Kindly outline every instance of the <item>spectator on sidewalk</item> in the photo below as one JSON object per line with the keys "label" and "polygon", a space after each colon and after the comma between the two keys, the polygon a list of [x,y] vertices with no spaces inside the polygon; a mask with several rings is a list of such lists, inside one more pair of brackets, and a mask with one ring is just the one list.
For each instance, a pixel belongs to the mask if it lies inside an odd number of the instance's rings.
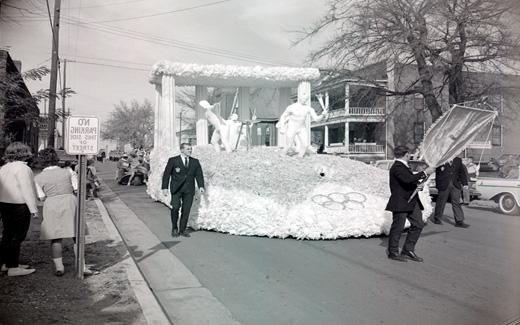
{"label": "spectator on sidewalk", "polygon": [[86,178],[87,198],[93,198],[98,196],[97,194],[99,190],[100,185],[99,180],[97,176],[97,172],[95,167],[94,164],[95,163],[94,159],[88,159],[87,161]]}
{"label": "spectator on sidewalk", "polygon": [[51,240],[51,254],[55,267],[55,276],[62,276],[64,273],[64,266],[62,260],[62,242],[63,238],[73,238],[75,235],[75,223],[77,203],[77,199],[74,193],[72,175],[69,170],[58,167],[58,157],[54,148],[47,148],[42,150],[37,154],[40,162],[44,168],[42,172],[36,176],[36,186],[40,200],[44,200],[43,215],[43,220],[41,226],[40,240]]}
{"label": "spectator on sidewalk", "polygon": [[35,269],[30,268],[26,265],[19,264],[19,259],[21,244],[25,239],[30,225],[31,216],[38,217],[38,211],[36,201],[36,192],[33,174],[31,168],[27,165],[27,161],[33,157],[29,147],[19,142],[13,142],[5,149],[4,159],[7,163],[0,168],[0,212],[3,222],[3,229],[2,240],[0,246],[0,263],[2,271],[7,271],[8,276],[20,276],[33,273]]}

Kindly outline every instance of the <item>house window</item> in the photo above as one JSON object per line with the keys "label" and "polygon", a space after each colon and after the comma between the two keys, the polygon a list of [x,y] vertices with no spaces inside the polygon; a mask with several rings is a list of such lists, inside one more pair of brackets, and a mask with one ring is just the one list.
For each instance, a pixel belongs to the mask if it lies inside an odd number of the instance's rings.
{"label": "house window", "polygon": [[419,144],[420,144],[424,136],[424,123],[419,122],[415,122],[414,125],[414,144],[418,145]]}
{"label": "house window", "polygon": [[502,145],[502,128],[500,124],[496,122],[496,119],[492,128],[491,142],[492,146],[497,146],[501,147]]}
{"label": "house window", "polygon": [[344,109],[345,107],[345,95],[346,97],[345,87],[341,86],[339,87],[333,88],[329,90],[328,89],[329,99],[329,110],[335,110]]}
{"label": "house window", "polygon": [[338,124],[334,125],[329,125],[328,136],[329,134],[329,144],[342,143],[344,143],[345,133],[345,125],[343,124]]}

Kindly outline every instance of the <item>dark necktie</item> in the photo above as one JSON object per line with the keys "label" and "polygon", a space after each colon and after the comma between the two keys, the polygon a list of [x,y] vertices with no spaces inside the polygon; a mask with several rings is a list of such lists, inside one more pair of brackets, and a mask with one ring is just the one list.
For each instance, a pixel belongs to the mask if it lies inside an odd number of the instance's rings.
{"label": "dark necktie", "polygon": [[188,159],[189,158],[185,157],[185,167],[188,167]]}

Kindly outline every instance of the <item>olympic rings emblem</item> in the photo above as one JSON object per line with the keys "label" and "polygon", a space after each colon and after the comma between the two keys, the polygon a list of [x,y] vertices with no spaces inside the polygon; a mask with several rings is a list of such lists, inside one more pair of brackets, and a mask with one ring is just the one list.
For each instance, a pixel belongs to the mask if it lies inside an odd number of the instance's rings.
{"label": "olympic rings emblem", "polygon": [[327,195],[319,194],[312,196],[312,201],[317,204],[322,206],[327,209],[332,210],[343,210],[350,209],[357,210],[364,209],[367,198],[364,194],[356,192],[340,193],[342,192],[334,192]]}

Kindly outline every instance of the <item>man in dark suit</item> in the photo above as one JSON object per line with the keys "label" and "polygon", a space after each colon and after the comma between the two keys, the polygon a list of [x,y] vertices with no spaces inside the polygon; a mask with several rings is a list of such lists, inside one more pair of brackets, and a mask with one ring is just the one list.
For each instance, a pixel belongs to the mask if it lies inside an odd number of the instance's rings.
{"label": "man in dark suit", "polygon": [[[186,230],[188,220],[195,192],[195,180],[196,180],[200,193],[204,193],[204,181],[202,169],[199,161],[191,156],[192,148],[190,144],[186,143],[182,143],[180,148],[181,154],[169,159],[164,171],[162,181],[162,186],[163,194],[167,196],[168,186],[171,194],[171,215],[172,229],[171,236],[176,237],[180,236],[190,237]],[[181,216],[179,226],[177,225],[178,221],[179,209],[181,209]]]}
{"label": "man in dark suit", "polygon": [[456,227],[466,228],[470,226],[464,222],[464,214],[460,204],[461,198],[462,188],[468,189],[468,178],[464,167],[461,158],[457,157],[452,160],[436,168],[436,188],[438,189],[438,193],[433,220],[434,224],[442,224],[441,218],[443,214],[446,203],[450,199],[452,206]]}
{"label": "man in dark suit", "polygon": [[[395,161],[390,170],[390,175],[389,182],[391,195],[385,210],[393,212],[393,219],[390,231],[388,245],[388,258],[394,260],[404,262],[408,259],[419,262],[424,260],[415,254],[415,246],[420,236],[424,223],[422,219],[422,213],[423,207],[417,194],[411,199],[412,194],[418,186],[419,182],[425,179],[427,175],[433,173],[434,168],[429,167],[424,171],[414,174],[409,167],[408,164],[410,157],[409,149],[404,146],[397,146],[394,150]],[[400,255],[399,252],[399,240],[405,225],[406,218],[410,221],[411,225]]]}

